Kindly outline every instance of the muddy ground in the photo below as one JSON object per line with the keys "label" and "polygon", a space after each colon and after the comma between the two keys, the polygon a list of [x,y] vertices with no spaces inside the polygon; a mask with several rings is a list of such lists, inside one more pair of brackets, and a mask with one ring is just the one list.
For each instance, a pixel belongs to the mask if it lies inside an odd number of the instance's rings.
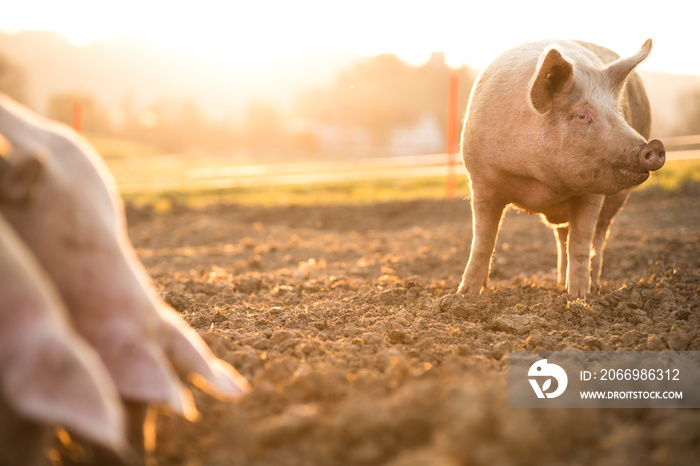
{"label": "muddy ground", "polygon": [[468,201],[418,201],[369,205],[261,207],[228,204],[192,209],[176,205],[169,213],[157,214],[148,208],[128,208],[129,233],[138,253],[164,298],[196,328],[219,356],[233,364],[253,383],[253,393],[239,404],[228,405],[194,392],[203,419],[194,425],[170,416],[160,417],[157,456],[160,465],[392,465],[684,465],[700,463],[700,412],[692,409],[610,409],[528,410],[507,408],[507,352],[514,350],[700,350],[700,186],[692,185],[673,195],[654,190],[634,193],[614,225],[605,256],[602,295],[569,303],[555,283],[556,250],[553,235],[536,217],[512,211],[505,218],[492,269],[490,290],[482,296],[464,299],[453,297],[466,262],[471,235]]}

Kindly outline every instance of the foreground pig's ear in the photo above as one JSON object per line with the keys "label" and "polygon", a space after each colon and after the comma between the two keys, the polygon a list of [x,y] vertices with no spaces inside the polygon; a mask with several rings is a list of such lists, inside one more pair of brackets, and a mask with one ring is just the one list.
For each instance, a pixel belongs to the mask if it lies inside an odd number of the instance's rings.
{"label": "foreground pig's ear", "polygon": [[167,333],[168,345],[167,352],[171,361],[179,373],[191,381],[194,385],[208,393],[226,401],[237,401],[251,390],[249,382],[229,364],[217,358],[198,334],[173,310],[164,306],[159,309]]}
{"label": "foreground pig's ear", "polygon": [[196,409],[191,392],[182,385],[177,376],[172,370],[162,350],[155,344],[147,340],[141,340],[128,333],[122,332],[113,334],[114,348],[96,348],[112,377],[122,398],[131,401],[165,406],[175,413],[182,416],[191,421],[197,420],[199,414]]}
{"label": "foreground pig's ear", "polygon": [[33,330],[32,346],[12,361],[12,366],[3,373],[2,387],[7,400],[19,414],[28,419],[47,425],[59,425],[118,453],[124,452],[126,447],[124,413],[118,394],[98,356],[77,335],[54,328],[45,328],[46,324],[38,324]]}
{"label": "foreground pig's ear", "polygon": [[636,67],[649,56],[653,46],[653,42],[651,39],[647,39],[637,54],[626,58],[619,59],[609,64],[604,70],[608,75],[613,83],[615,92],[619,92],[629,76]]}
{"label": "foreground pig's ear", "polygon": [[548,48],[540,57],[536,71],[531,82],[530,93],[531,102],[534,108],[540,113],[545,113],[551,109],[554,98],[556,94],[568,92],[573,84],[573,65],[563,57],[561,53],[555,48]]}
{"label": "foreground pig's ear", "polygon": [[6,200],[15,202],[28,201],[37,190],[44,170],[44,164],[43,157],[36,155],[24,158],[18,161],[14,161],[4,157],[0,154],[1,163],[0,166],[0,200]]}

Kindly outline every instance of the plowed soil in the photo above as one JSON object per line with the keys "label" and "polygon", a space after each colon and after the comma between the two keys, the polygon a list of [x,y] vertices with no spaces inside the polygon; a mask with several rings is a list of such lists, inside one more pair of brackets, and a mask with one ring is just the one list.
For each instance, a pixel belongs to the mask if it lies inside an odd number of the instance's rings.
{"label": "plowed soil", "polygon": [[454,295],[467,259],[471,235],[468,201],[422,201],[361,205],[261,207],[229,204],[194,209],[177,205],[168,213],[156,214],[149,208],[128,207],[129,232],[139,255],[163,297],[199,331],[218,356],[233,364],[254,386],[253,392],[239,404],[226,404],[194,391],[201,418],[196,424],[165,415],[159,418],[156,458],[161,466],[246,465],[284,466],[303,465],[700,465],[700,413],[692,409],[511,409],[507,407],[507,353],[513,350],[700,350],[700,186],[690,185],[674,195],[651,189],[633,194],[614,224],[606,251],[601,294],[570,303],[555,282],[556,253],[553,233],[535,217],[515,211],[508,212],[499,237],[488,293],[466,298]]}

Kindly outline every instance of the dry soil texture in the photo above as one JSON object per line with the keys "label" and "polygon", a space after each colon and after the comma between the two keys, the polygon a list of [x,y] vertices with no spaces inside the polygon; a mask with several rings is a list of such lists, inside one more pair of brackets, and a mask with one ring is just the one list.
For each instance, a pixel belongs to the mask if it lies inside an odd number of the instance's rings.
{"label": "dry soil texture", "polygon": [[157,214],[148,208],[128,208],[129,232],[139,255],[164,298],[198,330],[218,355],[233,364],[253,383],[252,395],[238,404],[229,405],[195,392],[202,419],[194,424],[168,416],[160,417],[156,458],[160,465],[550,465],[684,465],[700,463],[700,413],[692,409],[511,409],[507,407],[507,356],[512,350],[700,350],[700,186],[690,186],[675,195],[652,190],[634,194],[614,224],[606,252],[601,294],[570,303],[555,284],[556,255],[553,234],[535,217],[513,211],[506,215],[496,250],[488,293],[467,299],[454,295],[467,259],[471,235],[468,201],[423,201],[364,205],[259,207],[229,204],[193,209],[176,205],[169,213]]}

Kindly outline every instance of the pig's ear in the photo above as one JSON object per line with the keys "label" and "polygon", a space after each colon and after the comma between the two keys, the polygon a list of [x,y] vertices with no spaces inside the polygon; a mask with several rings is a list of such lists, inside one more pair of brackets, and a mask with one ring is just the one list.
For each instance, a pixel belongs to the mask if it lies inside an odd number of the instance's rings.
{"label": "pig's ear", "polygon": [[616,93],[620,91],[628,77],[637,66],[649,56],[653,46],[653,42],[651,39],[647,39],[637,54],[626,58],[619,59],[609,64],[604,70],[610,78],[614,86],[614,89]]}
{"label": "pig's ear", "polygon": [[171,361],[179,373],[191,381],[194,385],[208,393],[226,401],[236,401],[249,392],[251,388],[249,382],[228,363],[216,357],[196,331],[184,322],[175,311],[164,306],[158,309],[164,321],[168,341],[166,350]]}
{"label": "pig's ear", "polygon": [[29,200],[39,187],[45,164],[43,157],[38,154],[26,157],[23,157],[19,160],[15,161],[0,154],[0,200],[5,200],[15,202],[21,202]]}
{"label": "pig's ear", "polygon": [[562,94],[567,92],[572,88],[574,72],[573,64],[566,60],[558,50],[552,47],[544,51],[540,57],[536,71],[531,82],[530,93],[531,102],[534,108],[540,113],[544,113],[550,110],[557,94]]}
{"label": "pig's ear", "polygon": [[181,384],[176,374],[172,371],[164,353],[158,346],[147,340],[136,340],[130,334],[121,333],[113,335],[113,339],[118,343],[112,348],[97,348],[115,383],[119,392],[124,399],[169,407],[175,413],[182,416],[191,421],[196,420],[199,415],[194,404],[191,392]]}
{"label": "pig's ear", "polygon": [[116,390],[106,370],[96,354],[76,335],[51,328],[47,330],[39,323],[32,331],[34,338],[27,338],[33,342],[33,347],[27,348],[13,361],[13,365],[3,373],[2,387],[6,398],[16,411],[24,417],[46,425],[59,425],[117,452],[123,452],[126,446],[124,413]]}

